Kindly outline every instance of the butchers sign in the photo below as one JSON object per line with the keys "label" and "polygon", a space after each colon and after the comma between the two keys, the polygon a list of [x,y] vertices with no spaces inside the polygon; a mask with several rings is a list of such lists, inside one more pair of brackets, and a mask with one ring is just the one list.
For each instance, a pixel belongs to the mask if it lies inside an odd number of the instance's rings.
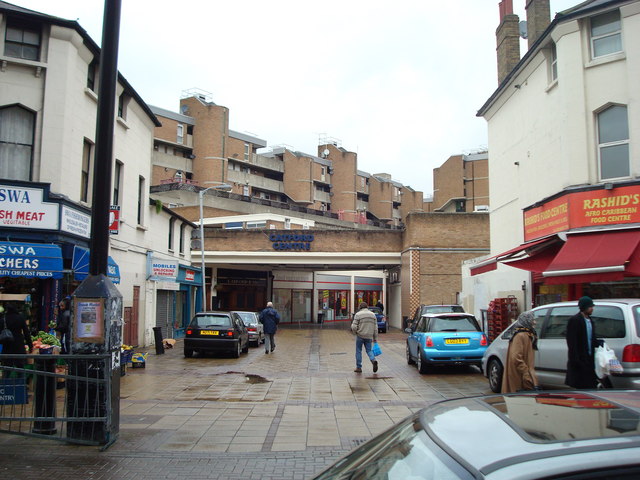
{"label": "butchers sign", "polygon": [[23,228],[57,230],[59,226],[59,207],[57,203],[43,202],[43,189],[0,184],[0,226],[12,228]]}

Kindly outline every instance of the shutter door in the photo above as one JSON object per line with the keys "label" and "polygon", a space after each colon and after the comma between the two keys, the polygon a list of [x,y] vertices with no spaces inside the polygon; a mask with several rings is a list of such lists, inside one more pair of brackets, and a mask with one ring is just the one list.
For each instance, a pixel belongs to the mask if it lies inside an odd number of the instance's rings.
{"label": "shutter door", "polygon": [[173,338],[173,329],[171,328],[171,318],[173,310],[173,291],[157,290],[156,309],[156,327],[162,327],[162,338]]}

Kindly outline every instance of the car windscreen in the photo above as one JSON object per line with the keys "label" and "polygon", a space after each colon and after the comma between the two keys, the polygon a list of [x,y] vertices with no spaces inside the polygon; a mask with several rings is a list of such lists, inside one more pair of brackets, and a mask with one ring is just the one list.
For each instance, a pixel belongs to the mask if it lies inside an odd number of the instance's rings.
{"label": "car windscreen", "polygon": [[439,316],[441,317],[430,318],[428,326],[428,331],[433,332],[473,332],[480,331],[480,328],[476,320],[473,316],[457,316],[453,317]]}
{"label": "car windscreen", "polygon": [[236,312],[240,317],[245,325],[247,325],[257,323],[257,320],[255,314],[251,312]]}
{"label": "car windscreen", "polygon": [[219,315],[213,314],[211,315],[203,315],[194,317],[191,323],[191,327],[198,327],[202,328],[213,327],[231,327],[232,325],[230,317],[227,315]]}
{"label": "car windscreen", "polygon": [[423,307],[423,313],[429,313],[433,314],[444,313],[464,313],[464,309],[458,305],[442,305],[438,306],[427,306]]}
{"label": "car windscreen", "polygon": [[376,307],[369,307],[369,310],[375,314],[376,315],[382,315],[383,313],[380,308]]}

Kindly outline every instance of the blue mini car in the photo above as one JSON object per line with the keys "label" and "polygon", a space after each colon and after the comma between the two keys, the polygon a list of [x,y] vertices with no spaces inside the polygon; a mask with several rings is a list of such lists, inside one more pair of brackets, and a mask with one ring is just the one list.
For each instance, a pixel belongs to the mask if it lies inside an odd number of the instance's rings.
{"label": "blue mini car", "polygon": [[481,330],[476,319],[473,315],[465,313],[444,313],[440,314],[426,314],[422,316],[414,328],[409,328],[404,331],[409,333],[406,345],[406,355],[408,364],[416,364],[420,373],[427,373],[428,366],[441,365],[475,365],[480,367],[483,355],[488,345],[487,337]]}
{"label": "blue mini car", "polygon": [[378,307],[373,306],[368,309],[375,314],[377,320],[378,328],[378,332],[386,333],[388,329],[388,324],[387,319],[382,310]]}

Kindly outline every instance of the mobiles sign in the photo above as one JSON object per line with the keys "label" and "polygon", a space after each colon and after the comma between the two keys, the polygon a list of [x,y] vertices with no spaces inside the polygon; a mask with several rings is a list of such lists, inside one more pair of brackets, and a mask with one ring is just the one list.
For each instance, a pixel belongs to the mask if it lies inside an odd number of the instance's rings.
{"label": "mobiles sign", "polygon": [[279,234],[273,233],[269,235],[269,239],[272,243],[273,249],[281,251],[287,250],[296,251],[311,251],[311,244],[314,240],[314,234]]}

